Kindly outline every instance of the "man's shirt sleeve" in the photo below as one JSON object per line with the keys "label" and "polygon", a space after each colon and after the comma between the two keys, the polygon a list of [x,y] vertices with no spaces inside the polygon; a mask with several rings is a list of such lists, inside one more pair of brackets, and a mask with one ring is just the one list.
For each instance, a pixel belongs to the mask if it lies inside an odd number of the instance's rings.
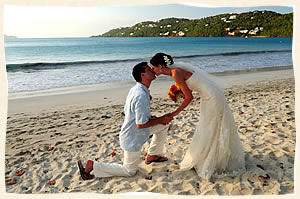
{"label": "man's shirt sleeve", "polygon": [[137,124],[141,124],[139,125],[145,124],[149,121],[150,117],[150,106],[149,101],[146,97],[148,96],[143,95],[138,97],[137,97],[135,105],[136,123]]}

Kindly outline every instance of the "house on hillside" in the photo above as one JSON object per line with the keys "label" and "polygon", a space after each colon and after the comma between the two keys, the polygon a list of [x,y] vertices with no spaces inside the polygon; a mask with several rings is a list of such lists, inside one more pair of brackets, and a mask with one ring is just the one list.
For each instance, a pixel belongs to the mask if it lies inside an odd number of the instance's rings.
{"label": "house on hillside", "polygon": [[228,32],[229,37],[230,36],[234,36],[235,34],[235,32]]}
{"label": "house on hillside", "polygon": [[184,36],[185,34],[185,33],[181,31],[179,32],[178,33],[179,36]]}
{"label": "house on hillside", "polygon": [[235,19],[236,19],[236,15],[233,15],[228,18],[232,20]]}
{"label": "house on hillside", "polygon": [[248,30],[239,30],[241,31],[239,32],[244,34],[248,33]]}
{"label": "house on hillside", "polygon": [[248,34],[251,35],[256,35],[257,31],[251,30],[250,30]]}

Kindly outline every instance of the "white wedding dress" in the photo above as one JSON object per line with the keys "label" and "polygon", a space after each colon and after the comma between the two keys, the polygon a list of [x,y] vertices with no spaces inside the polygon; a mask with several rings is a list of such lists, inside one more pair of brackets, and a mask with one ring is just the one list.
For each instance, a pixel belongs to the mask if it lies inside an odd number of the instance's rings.
{"label": "white wedding dress", "polygon": [[200,113],[199,122],[196,128],[190,145],[180,165],[182,171],[194,168],[200,177],[206,179],[210,179],[211,176],[217,176],[238,175],[245,171],[245,166],[244,153],[240,141],[233,115],[224,95],[224,90],[222,85],[215,80],[215,78],[204,71],[191,65],[184,63],[174,63],[170,68],[179,68],[193,73],[191,77],[186,82],[187,86],[194,92],[197,92],[200,96]]}

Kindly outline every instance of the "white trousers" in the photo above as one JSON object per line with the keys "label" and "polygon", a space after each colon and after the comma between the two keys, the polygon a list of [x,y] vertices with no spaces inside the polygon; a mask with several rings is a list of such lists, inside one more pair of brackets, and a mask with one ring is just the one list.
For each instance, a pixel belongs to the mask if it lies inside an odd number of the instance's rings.
{"label": "white trousers", "polygon": [[[140,157],[140,151],[136,152],[129,152],[124,150],[124,156],[123,165],[115,163],[110,163],[100,162],[94,161],[93,166],[94,173],[95,177],[102,177],[123,176],[127,176],[127,177],[135,175],[137,171],[138,167],[139,164],[141,160]],[[170,125],[164,125],[158,124],[151,127],[150,128],[150,132],[153,136],[147,153],[150,155],[160,155],[163,153],[165,141],[166,141],[167,133],[169,126]]]}

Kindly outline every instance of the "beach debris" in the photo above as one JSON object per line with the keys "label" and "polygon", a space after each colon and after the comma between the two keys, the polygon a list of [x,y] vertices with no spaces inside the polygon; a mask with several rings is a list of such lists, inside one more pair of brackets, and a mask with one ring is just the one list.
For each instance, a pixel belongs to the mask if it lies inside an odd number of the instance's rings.
{"label": "beach debris", "polygon": [[105,115],[104,115],[100,117],[103,119],[108,119],[112,117]]}
{"label": "beach debris", "polygon": [[54,185],[56,183],[55,180],[48,180],[48,184],[50,185]]}
{"label": "beach debris", "polygon": [[283,169],[284,169],[283,163],[280,163],[280,168]]}
{"label": "beach debris", "polygon": [[6,185],[11,185],[16,184],[16,180],[13,178],[9,178],[5,180]]}
{"label": "beach debris", "polygon": [[176,142],[176,140],[171,142],[170,141],[169,145],[174,145]]}
{"label": "beach debris", "polygon": [[266,177],[261,175],[257,177],[260,177],[258,178],[265,180],[263,181],[270,179],[270,177],[267,173],[266,176]]}
{"label": "beach debris", "polygon": [[152,176],[150,175],[148,176],[146,176],[145,179],[148,180],[152,180]]}
{"label": "beach debris", "polygon": [[22,169],[16,172],[16,176],[20,176],[24,174],[25,170],[24,172],[24,169]]}
{"label": "beach debris", "polygon": [[55,148],[53,146],[49,148],[48,147],[47,151],[51,151]]}
{"label": "beach debris", "polygon": [[111,152],[111,153],[106,156],[108,157],[109,156],[113,157],[117,154],[115,152]]}
{"label": "beach debris", "polygon": [[272,131],[272,133],[277,133],[274,131]]}
{"label": "beach debris", "polygon": [[264,167],[258,164],[259,165],[255,165],[258,167],[262,169],[263,171],[264,169]]}
{"label": "beach debris", "polygon": [[241,111],[240,112],[239,114],[243,114],[245,112]]}

